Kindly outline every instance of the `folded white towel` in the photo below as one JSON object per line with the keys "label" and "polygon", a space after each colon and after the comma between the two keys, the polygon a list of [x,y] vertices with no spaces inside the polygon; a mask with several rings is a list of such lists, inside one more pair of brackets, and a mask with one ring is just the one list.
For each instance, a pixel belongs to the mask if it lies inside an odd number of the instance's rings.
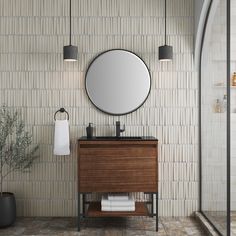
{"label": "folded white towel", "polygon": [[120,202],[110,202],[102,201],[101,205],[104,206],[110,207],[108,206],[115,207],[120,207],[118,206],[125,207],[131,207],[135,206],[135,202],[133,201],[128,202],[124,203]]}
{"label": "folded white towel", "polygon": [[102,205],[102,211],[135,211],[135,206],[131,207],[132,206],[126,207],[128,206],[124,207],[118,206],[114,207],[116,206],[110,207],[106,207],[108,206],[103,207]]}
{"label": "folded white towel", "polygon": [[108,194],[108,200],[129,200],[129,195],[125,193],[126,194],[122,193],[110,193],[112,194]]}
{"label": "folded white towel", "polygon": [[69,125],[68,120],[56,120],[55,123],[54,144],[54,152],[53,150],[54,155],[70,155],[69,140]]}
{"label": "folded white towel", "polygon": [[102,196],[101,206],[102,204],[102,206],[106,206],[110,207],[109,206],[113,207],[114,205],[114,207],[119,206],[124,207],[128,206],[129,207],[134,207],[135,205],[135,203],[134,198],[133,200],[130,196],[128,200],[108,200],[108,197],[106,196]]}

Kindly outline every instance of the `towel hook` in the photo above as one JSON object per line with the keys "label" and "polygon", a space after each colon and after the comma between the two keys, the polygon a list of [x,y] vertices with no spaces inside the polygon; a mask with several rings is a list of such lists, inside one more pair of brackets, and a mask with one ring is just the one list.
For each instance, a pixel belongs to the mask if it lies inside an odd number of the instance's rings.
{"label": "towel hook", "polygon": [[67,115],[67,119],[69,120],[69,113],[63,108],[61,108],[55,112],[54,115],[54,120],[56,120],[56,114],[59,112],[63,113],[64,111]]}

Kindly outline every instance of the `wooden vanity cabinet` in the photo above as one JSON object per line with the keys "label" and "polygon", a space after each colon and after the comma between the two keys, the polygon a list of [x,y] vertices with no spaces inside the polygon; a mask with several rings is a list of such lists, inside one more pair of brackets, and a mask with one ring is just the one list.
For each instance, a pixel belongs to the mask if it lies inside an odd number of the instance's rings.
{"label": "wooden vanity cabinet", "polygon": [[[143,192],[153,194],[158,194],[158,163],[157,159],[158,153],[157,148],[158,140],[152,137],[147,138],[145,137],[140,140],[105,140],[87,139],[84,137],[78,140],[78,188],[79,196],[82,194],[97,192],[97,193],[118,192]],[[90,202],[87,213],[85,213],[85,208],[83,202],[83,216],[97,217],[102,216],[133,216],[150,215],[147,209],[145,202],[137,202],[135,212],[102,212],[100,202]],[[80,205],[79,207],[79,215],[80,213]]]}

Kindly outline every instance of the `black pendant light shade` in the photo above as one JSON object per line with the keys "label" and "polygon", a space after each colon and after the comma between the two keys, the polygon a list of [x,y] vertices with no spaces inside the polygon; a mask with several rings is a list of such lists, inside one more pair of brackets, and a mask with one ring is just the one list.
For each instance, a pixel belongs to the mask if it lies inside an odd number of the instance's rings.
{"label": "black pendant light shade", "polygon": [[173,47],[166,44],[166,10],[167,12],[166,1],[168,0],[165,0],[165,45],[159,47],[159,60],[162,61],[171,61],[173,58]]}
{"label": "black pendant light shade", "polygon": [[77,61],[78,53],[78,47],[76,46],[70,45],[66,45],[68,46],[64,46],[63,49],[63,56],[65,61]]}
{"label": "black pendant light shade", "polygon": [[69,42],[70,44],[66,46],[63,47],[63,57],[64,61],[77,61],[78,55],[78,47],[76,46],[71,45],[71,0],[69,0],[70,4],[69,9],[70,7],[70,35]]}
{"label": "black pendant light shade", "polygon": [[168,45],[163,45],[165,46],[160,46],[159,49],[159,60],[164,61],[171,61],[173,58],[173,47]]}

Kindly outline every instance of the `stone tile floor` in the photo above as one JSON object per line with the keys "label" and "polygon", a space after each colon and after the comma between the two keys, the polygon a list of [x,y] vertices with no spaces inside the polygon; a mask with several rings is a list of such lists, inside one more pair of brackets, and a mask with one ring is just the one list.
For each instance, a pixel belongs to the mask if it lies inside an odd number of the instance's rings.
{"label": "stone tile floor", "polygon": [[88,218],[82,221],[81,231],[77,233],[76,218],[50,218],[38,217],[36,218],[18,218],[14,226],[0,230],[0,236],[16,236],[20,235],[55,236],[55,235],[62,236],[132,236],[150,236],[154,235],[165,236],[206,236],[207,234],[202,229],[198,222],[193,217],[175,218],[160,218],[159,223],[159,232],[155,232],[155,218],[144,217],[116,218]]}
{"label": "stone tile floor", "polygon": [[232,236],[236,236],[236,212],[231,212],[231,234]]}
{"label": "stone tile floor", "polygon": [[[222,212],[218,211],[219,212],[213,211],[208,211],[210,212],[205,212],[205,213],[207,216],[222,234],[226,235],[227,221],[226,217],[226,212]],[[231,214],[231,236],[236,236],[236,212],[234,211],[232,211]]]}

